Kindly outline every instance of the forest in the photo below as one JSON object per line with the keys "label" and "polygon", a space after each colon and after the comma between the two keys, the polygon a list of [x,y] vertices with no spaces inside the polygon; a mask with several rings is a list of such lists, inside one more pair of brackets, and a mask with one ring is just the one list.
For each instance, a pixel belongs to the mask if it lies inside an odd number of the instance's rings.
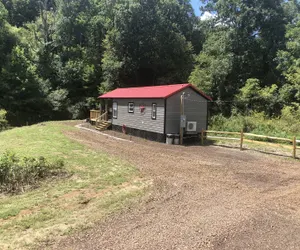
{"label": "forest", "polygon": [[288,133],[299,133],[300,111],[300,6],[299,0],[202,0],[202,17],[196,16],[189,0],[0,0],[0,128],[8,125],[19,126],[49,120],[80,119],[87,117],[88,110],[97,106],[97,95],[118,87],[156,85],[175,83],[190,82],[214,98],[211,104],[211,126],[217,128],[240,129],[242,125],[247,130],[272,130],[276,129]]}

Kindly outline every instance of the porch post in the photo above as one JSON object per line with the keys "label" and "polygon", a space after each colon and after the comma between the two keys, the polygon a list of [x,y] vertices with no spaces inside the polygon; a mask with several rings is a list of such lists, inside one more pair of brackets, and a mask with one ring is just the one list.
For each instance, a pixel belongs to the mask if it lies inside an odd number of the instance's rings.
{"label": "porch post", "polygon": [[105,118],[106,122],[108,119],[108,102],[109,101],[105,100],[105,113],[106,113]]}

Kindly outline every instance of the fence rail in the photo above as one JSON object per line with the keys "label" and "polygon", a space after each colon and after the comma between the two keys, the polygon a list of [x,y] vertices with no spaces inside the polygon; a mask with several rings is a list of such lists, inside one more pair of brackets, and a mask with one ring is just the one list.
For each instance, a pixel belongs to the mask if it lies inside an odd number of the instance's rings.
{"label": "fence rail", "polygon": [[208,133],[223,134],[236,135],[240,135],[240,132],[232,132],[218,131],[207,130],[204,132]]}
{"label": "fence rail", "polygon": [[[203,146],[204,144],[204,140],[207,139],[225,140],[238,141],[240,142],[240,150],[244,150],[243,149],[244,142],[256,143],[259,144],[278,147],[282,148],[291,149],[292,151],[292,157],[296,159],[296,153],[297,149],[300,149],[300,147],[297,147],[297,143],[300,143],[300,140],[296,140],[296,137],[291,138],[293,139],[261,135],[254,134],[250,133],[244,133],[244,131],[238,132],[217,131],[209,130],[202,130],[201,135],[201,142]],[[234,138],[230,137],[220,136],[218,135],[234,135],[239,136]],[[253,138],[256,138],[270,140],[273,142],[268,141],[268,142],[253,139]],[[281,143],[276,143],[273,141],[289,143],[292,145],[289,145]],[[210,136],[207,134],[213,134],[219,136]]]}

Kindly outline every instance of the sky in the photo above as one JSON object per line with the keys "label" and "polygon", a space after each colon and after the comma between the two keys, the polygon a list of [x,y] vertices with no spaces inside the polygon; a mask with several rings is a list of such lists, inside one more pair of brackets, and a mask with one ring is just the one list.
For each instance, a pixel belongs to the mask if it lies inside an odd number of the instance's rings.
{"label": "sky", "polygon": [[201,16],[200,19],[203,20],[207,20],[215,17],[217,15],[212,13],[211,13],[207,11],[206,11],[201,15],[201,10],[200,12],[200,7],[203,6],[202,2],[200,0],[191,0],[191,3],[194,9],[196,16]]}
{"label": "sky", "polygon": [[200,8],[202,4],[200,0],[191,0],[191,3],[195,11],[195,14],[198,16],[200,16],[200,12],[199,8]]}

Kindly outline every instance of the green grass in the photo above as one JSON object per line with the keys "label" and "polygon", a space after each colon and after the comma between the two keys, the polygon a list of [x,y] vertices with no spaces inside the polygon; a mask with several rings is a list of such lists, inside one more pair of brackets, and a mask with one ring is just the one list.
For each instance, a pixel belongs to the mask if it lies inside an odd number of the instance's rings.
{"label": "green grass", "polygon": [[79,143],[73,141],[65,136],[61,131],[68,130],[75,130],[76,128],[57,122],[50,122],[40,125],[18,128],[0,133],[0,154],[9,149],[21,156],[27,156],[36,157],[43,156],[50,160],[62,159],[65,161],[67,170],[72,173],[71,177],[65,179],[48,181],[42,184],[40,188],[15,196],[0,196],[0,249],[15,249],[30,248],[40,241],[50,240],[70,233],[76,230],[88,227],[108,214],[123,207],[126,203],[133,200],[144,192],[147,182],[140,178],[138,171],[132,166],[118,159],[110,157],[106,154],[94,151]]}

